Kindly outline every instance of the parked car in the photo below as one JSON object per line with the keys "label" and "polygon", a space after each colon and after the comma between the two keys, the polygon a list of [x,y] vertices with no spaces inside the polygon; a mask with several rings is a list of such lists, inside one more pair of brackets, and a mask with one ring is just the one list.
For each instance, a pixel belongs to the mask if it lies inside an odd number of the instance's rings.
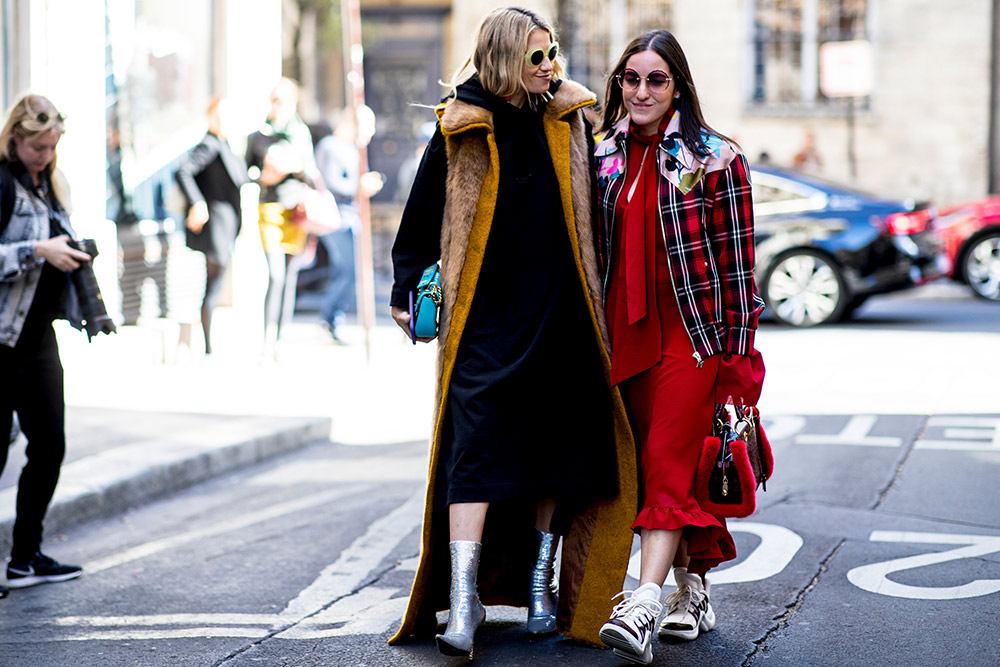
{"label": "parked car", "polygon": [[937,278],[948,268],[938,236],[929,223],[937,217],[933,205],[884,199],[813,176],[769,165],[751,167],[756,233],[756,263],[755,276],[768,309],[779,321],[796,326],[811,326],[845,319],[870,296],[909,288]]}
{"label": "parked car", "polygon": [[968,284],[976,295],[982,298],[1000,302],[1000,196],[942,208],[934,226],[941,237],[946,253],[952,264],[950,278]]}

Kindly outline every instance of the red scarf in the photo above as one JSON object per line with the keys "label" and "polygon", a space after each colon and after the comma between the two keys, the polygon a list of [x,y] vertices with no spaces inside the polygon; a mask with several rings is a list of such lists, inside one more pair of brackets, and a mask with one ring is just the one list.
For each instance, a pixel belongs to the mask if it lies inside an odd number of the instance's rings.
{"label": "red scarf", "polygon": [[655,281],[655,256],[647,257],[648,251],[655,249],[655,225],[648,222],[656,220],[657,199],[656,195],[657,181],[656,150],[662,139],[662,128],[656,135],[642,136],[631,126],[629,141],[632,152],[629,157],[624,185],[626,201],[623,218],[623,233],[628,324],[632,325],[646,316],[647,312],[655,309],[655,304],[647,304],[652,291],[647,288]]}
{"label": "red scarf", "polygon": [[[659,200],[657,189],[657,150],[671,115],[670,111],[661,122],[657,134],[650,136],[641,136],[634,126],[630,126],[626,175],[616,203],[615,215],[617,220],[615,259],[616,268],[609,291],[606,309],[612,340],[612,384],[616,383],[651,367],[661,359],[661,332],[656,290],[658,239],[657,225]],[[635,186],[630,200],[627,194]]]}

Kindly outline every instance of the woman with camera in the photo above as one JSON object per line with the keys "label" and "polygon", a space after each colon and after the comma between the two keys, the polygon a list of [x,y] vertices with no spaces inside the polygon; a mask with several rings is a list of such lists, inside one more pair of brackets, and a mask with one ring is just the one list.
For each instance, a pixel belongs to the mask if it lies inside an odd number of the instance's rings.
{"label": "woman with camera", "polygon": [[[68,215],[68,189],[62,174],[56,168],[56,148],[65,129],[64,118],[48,98],[27,93],[18,99],[8,113],[0,137],[0,213],[0,433],[10,433],[14,411],[27,438],[27,460],[19,480],[11,557],[7,569],[7,586],[17,588],[77,578],[83,572],[79,566],[65,565],[41,553],[43,520],[55,490],[65,450],[63,372],[52,320],[66,318],[78,324],[80,308],[68,274],[90,261],[91,256],[71,246],[73,234]],[[8,447],[0,447],[0,473],[6,463]]]}

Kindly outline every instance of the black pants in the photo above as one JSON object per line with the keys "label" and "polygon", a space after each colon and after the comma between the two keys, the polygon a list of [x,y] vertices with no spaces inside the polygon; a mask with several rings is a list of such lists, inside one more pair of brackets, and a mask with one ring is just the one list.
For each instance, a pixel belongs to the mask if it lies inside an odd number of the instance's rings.
{"label": "black pants", "polygon": [[298,274],[304,262],[303,254],[293,255],[285,254],[280,247],[265,253],[269,272],[269,279],[265,299],[265,331],[273,331],[276,340],[280,335],[281,328],[292,320],[296,296]]}
{"label": "black pants", "polygon": [[[27,339],[22,336],[15,348],[0,345],[0,433],[5,437],[10,433],[13,411],[17,412],[22,431],[28,439],[26,452],[27,460],[19,479],[13,535],[12,561],[18,562],[26,560],[39,550],[42,538],[43,520],[56,488],[65,451],[65,412],[63,374],[56,338],[51,326],[45,326],[40,335]],[[4,442],[0,448],[0,473],[7,463],[8,448]]]}

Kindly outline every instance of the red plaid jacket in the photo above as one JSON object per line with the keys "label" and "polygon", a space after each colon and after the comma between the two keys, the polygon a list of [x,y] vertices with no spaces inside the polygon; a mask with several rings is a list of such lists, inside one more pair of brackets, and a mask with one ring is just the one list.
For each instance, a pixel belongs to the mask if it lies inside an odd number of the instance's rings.
{"label": "red plaid jacket", "polygon": [[[680,120],[678,111],[670,121],[657,152],[660,226],[680,311],[692,343],[694,357],[698,364],[711,355],[748,355],[754,350],[754,336],[760,311],[765,307],[754,282],[754,234],[751,189],[748,166],[744,156],[732,145],[715,136],[704,134],[703,139],[711,154],[706,157],[693,155],[680,140]],[[614,210],[625,181],[628,116],[620,121],[597,142],[595,152],[600,193],[598,227],[599,255],[606,293],[611,270]]]}

